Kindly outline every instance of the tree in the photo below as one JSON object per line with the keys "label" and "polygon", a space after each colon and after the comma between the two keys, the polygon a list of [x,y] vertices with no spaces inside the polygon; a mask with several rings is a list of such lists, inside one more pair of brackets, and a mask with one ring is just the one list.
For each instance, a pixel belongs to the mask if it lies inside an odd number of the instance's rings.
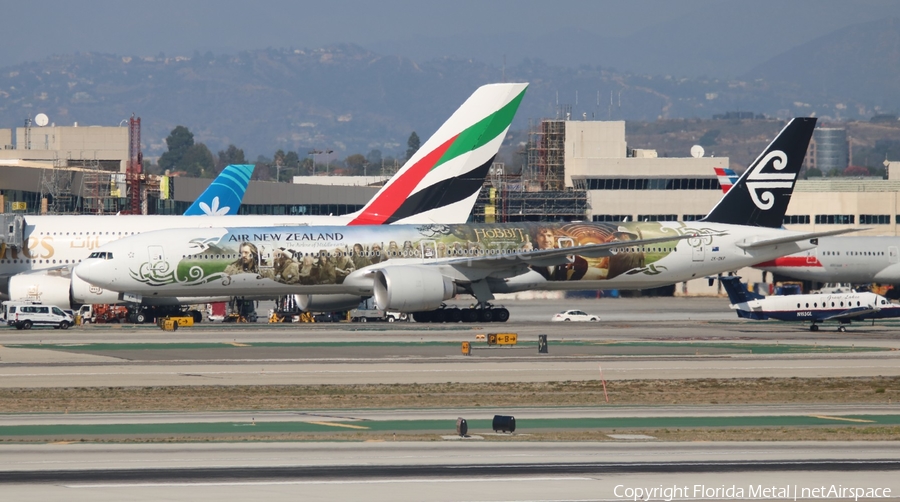
{"label": "tree", "polygon": [[420,147],[420,140],[416,132],[414,130],[410,136],[407,143],[408,147],[406,153],[406,160],[408,160],[417,152]]}
{"label": "tree", "polygon": [[196,177],[213,177],[215,173],[215,162],[212,152],[202,143],[197,143],[189,148],[185,153],[177,168],[184,171],[190,175]]}
{"label": "tree", "polygon": [[225,166],[235,164],[247,164],[243,150],[238,148],[231,143],[226,150],[220,150],[218,153],[218,158],[216,164],[217,171],[221,171]]}
{"label": "tree", "polygon": [[805,174],[806,178],[822,177],[823,173],[817,168],[809,168],[811,169],[807,169]]}
{"label": "tree", "polygon": [[178,169],[183,157],[190,148],[194,146],[194,141],[193,134],[184,126],[179,125],[174,128],[166,139],[168,150],[159,159],[158,164],[161,170],[173,170]]}
{"label": "tree", "polygon": [[366,159],[370,166],[376,166],[380,170],[382,161],[383,155],[381,151],[377,149],[373,149],[367,154]]}
{"label": "tree", "polygon": [[863,166],[848,166],[843,172],[843,176],[848,177],[866,177],[871,175],[871,174],[868,168]]}
{"label": "tree", "polygon": [[351,175],[360,175],[364,174],[364,166],[367,165],[367,160],[363,155],[359,154],[354,154],[349,156],[345,160],[345,164]]}

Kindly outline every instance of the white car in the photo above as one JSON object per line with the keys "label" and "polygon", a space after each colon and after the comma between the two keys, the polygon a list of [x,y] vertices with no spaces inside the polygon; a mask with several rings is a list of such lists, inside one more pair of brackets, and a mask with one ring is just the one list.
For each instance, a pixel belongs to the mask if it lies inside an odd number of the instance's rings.
{"label": "white car", "polygon": [[551,320],[555,322],[560,321],[571,321],[594,322],[599,321],[599,316],[588,314],[579,310],[568,310],[566,311],[555,314]]}

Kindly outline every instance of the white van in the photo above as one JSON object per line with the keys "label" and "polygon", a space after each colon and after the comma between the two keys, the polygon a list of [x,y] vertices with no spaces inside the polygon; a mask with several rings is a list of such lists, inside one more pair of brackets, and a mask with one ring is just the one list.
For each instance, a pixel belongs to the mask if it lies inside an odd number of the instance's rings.
{"label": "white van", "polygon": [[56,306],[28,302],[14,301],[5,301],[3,304],[3,317],[7,325],[16,327],[18,329],[30,329],[34,326],[51,326],[55,329],[67,329],[74,324],[74,318]]}

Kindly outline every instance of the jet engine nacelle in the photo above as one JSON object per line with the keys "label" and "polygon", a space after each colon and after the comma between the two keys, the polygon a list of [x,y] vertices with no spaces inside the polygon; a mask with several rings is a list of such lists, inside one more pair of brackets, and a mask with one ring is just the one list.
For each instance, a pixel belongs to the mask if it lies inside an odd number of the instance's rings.
{"label": "jet engine nacelle", "polygon": [[120,301],[118,292],[95,286],[81,279],[77,274],[73,273],[71,281],[72,300],[77,304],[114,304]]}
{"label": "jet engine nacelle", "polygon": [[74,308],[70,297],[71,286],[71,278],[68,276],[25,273],[27,274],[18,274],[9,278],[9,295],[12,300],[36,301],[46,305],[54,305],[64,309]]}
{"label": "jet engine nacelle", "polygon": [[444,276],[440,271],[427,267],[405,266],[394,266],[375,271],[374,292],[375,301],[378,309],[393,310],[404,312],[414,312],[430,310],[440,307],[443,301],[452,298],[456,291],[455,285],[452,280]]}
{"label": "jet engine nacelle", "polygon": [[352,309],[358,307],[362,299],[360,296],[345,294],[317,294],[315,295],[294,295],[297,303],[303,311],[312,312],[328,312]]}

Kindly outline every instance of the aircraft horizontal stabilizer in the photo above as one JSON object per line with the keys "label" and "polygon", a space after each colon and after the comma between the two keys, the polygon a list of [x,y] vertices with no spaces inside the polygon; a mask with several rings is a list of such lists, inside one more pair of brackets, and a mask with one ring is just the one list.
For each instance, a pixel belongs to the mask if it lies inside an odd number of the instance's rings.
{"label": "aircraft horizontal stabilizer", "polygon": [[646,246],[653,244],[676,241],[695,237],[694,234],[678,236],[628,241],[618,241],[599,244],[592,244],[572,247],[523,251],[512,254],[485,255],[476,257],[458,258],[447,260],[439,260],[429,264],[461,266],[473,268],[497,269],[498,264],[548,266],[565,264],[571,262],[571,256],[576,255],[589,258],[597,258],[613,256],[630,248]]}
{"label": "aircraft horizontal stabilizer", "polygon": [[737,243],[736,245],[741,248],[746,250],[750,250],[763,248],[782,244],[796,242],[823,237],[838,235],[865,230],[865,228],[856,228],[854,229],[843,229],[819,232],[815,232],[800,234],[794,234],[783,237],[768,239],[747,243]]}

